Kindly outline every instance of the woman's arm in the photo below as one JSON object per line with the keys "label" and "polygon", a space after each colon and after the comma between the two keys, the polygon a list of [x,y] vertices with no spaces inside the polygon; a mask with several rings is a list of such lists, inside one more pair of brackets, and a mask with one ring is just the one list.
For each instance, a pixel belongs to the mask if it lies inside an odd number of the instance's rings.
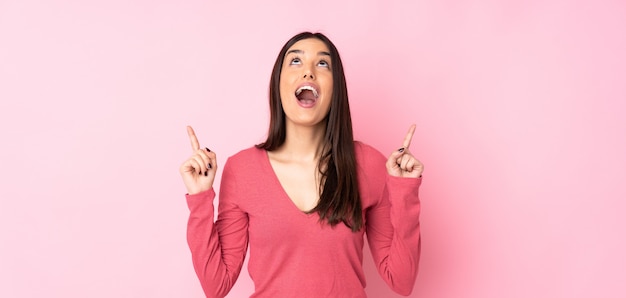
{"label": "woman's arm", "polygon": [[226,163],[222,177],[222,181],[220,189],[218,220],[214,223],[214,210],[213,201],[215,197],[215,193],[213,189],[196,194],[186,196],[190,212],[187,234],[187,240],[191,251],[194,268],[207,297],[224,297],[230,291],[239,275],[244,261],[248,242],[248,215],[238,207],[235,201],[237,197],[236,177],[232,174],[231,167]]}
{"label": "woman's arm", "polygon": [[180,172],[188,192],[186,198],[190,213],[188,224],[187,239],[192,255],[193,265],[205,293],[207,297],[223,297],[230,291],[240,272],[245,256],[248,238],[247,233],[248,219],[246,214],[239,209],[234,199],[238,197],[235,177],[227,162],[222,175],[218,220],[214,224],[214,208],[213,201],[215,197],[213,183],[218,167],[215,153],[207,148],[201,148],[198,140],[193,129],[188,125],[187,130],[193,152],[192,156],[181,165]]}
{"label": "woman's arm", "polygon": [[[421,176],[424,168],[423,164],[412,155],[409,149],[416,126],[412,125],[406,135],[401,148],[390,155],[385,164],[387,173],[383,190],[377,205],[368,210],[366,229],[369,244],[380,275],[395,292],[405,295],[409,295],[413,289],[417,274],[420,254],[420,227],[419,216],[420,212],[419,189],[422,180]],[[375,170],[379,166],[375,164],[373,172],[383,173],[383,169]]]}
{"label": "woman's arm", "polygon": [[413,289],[417,274],[420,255],[420,224],[419,220],[420,204],[418,193],[422,178],[403,178],[388,176],[385,188],[379,203],[368,210],[366,230],[368,241],[374,261],[381,276],[394,292],[404,295],[409,295]]}

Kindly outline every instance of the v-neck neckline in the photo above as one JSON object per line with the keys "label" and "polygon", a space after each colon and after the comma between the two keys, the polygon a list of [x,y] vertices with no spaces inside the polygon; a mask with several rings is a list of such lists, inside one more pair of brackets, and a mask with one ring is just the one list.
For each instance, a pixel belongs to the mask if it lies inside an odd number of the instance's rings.
{"label": "v-neck neckline", "polygon": [[283,186],[280,181],[271,163],[268,151],[263,149],[259,149],[261,154],[263,155],[263,164],[268,172],[271,173],[272,179],[275,184],[280,190],[281,194],[280,196],[282,201],[286,201],[287,204],[291,206],[289,208],[294,210],[298,213],[308,218],[312,217],[317,212],[311,212],[302,210],[296,206],[294,202],[288,194]]}

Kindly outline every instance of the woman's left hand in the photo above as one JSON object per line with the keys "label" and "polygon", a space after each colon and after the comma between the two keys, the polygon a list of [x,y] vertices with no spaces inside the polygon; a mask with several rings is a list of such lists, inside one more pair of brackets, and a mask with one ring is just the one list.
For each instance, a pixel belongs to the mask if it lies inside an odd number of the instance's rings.
{"label": "woman's left hand", "polygon": [[409,148],[416,127],[414,123],[410,128],[404,140],[402,147],[399,150],[392,152],[387,161],[386,166],[389,175],[397,177],[410,178],[417,178],[421,176],[424,168],[423,164],[410,153]]}

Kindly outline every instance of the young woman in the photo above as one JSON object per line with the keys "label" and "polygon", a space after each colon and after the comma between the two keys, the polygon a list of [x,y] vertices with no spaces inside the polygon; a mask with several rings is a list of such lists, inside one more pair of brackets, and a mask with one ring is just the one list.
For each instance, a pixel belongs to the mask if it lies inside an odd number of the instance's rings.
{"label": "young woman", "polygon": [[251,297],[366,297],[365,290],[366,283],[362,265],[364,238],[365,233],[380,275],[393,290],[406,296],[411,293],[416,278],[420,252],[419,198],[418,194],[423,166],[408,150],[415,126],[411,127],[400,149],[385,157],[368,145],[354,141],[345,78],[338,51],[327,37],[319,33],[303,32],[291,38],[280,51],[272,72],[269,95],[271,118],[267,140],[263,143],[242,151],[229,158],[224,167],[219,197],[218,220],[214,222],[213,201],[216,195],[212,186],[218,167],[215,153],[206,148],[201,148],[192,128],[187,128],[194,154],[181,165],[180,172],[188,192],[186,196],[190,212],[188,227],[188,243],[191,250],[194,267],[207,297],[223,297],[230,291],[240,272],[249,244],[250,250],[249,273],[255,284],[255,291]]}

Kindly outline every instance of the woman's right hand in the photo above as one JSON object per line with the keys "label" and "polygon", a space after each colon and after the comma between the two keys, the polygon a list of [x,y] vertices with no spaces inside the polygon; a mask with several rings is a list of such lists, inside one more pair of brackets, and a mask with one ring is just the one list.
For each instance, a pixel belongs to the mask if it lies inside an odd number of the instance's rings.
{"label": "woman's right hand", "polygon": [[198,140],[191,126],[187,126],[187,132],[189,136],[193,153],[193,155],[184,162],[180,167],[181,176],[189,194],[196,194],[208,190],[212,188],[213,183],[217,169],[216,155],[206,147],[201,149]]}

